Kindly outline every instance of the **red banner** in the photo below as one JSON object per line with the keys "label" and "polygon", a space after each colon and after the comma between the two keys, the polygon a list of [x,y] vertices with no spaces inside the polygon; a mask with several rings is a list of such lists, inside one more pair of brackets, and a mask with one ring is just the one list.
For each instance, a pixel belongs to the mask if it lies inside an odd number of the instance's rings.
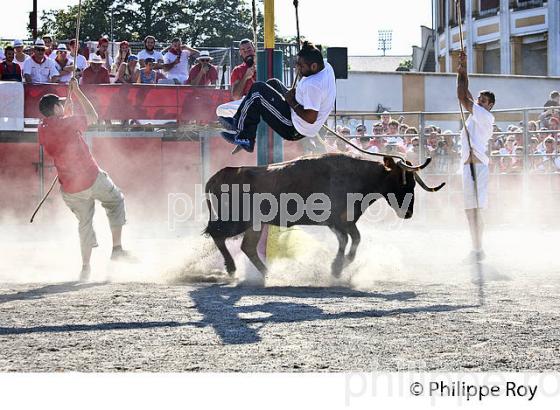
{"label": "red banner", "polygon": [[[117,84],[105,84],[101,85],[85,85],[80,87],[92,102],[96,109],[101,120],[173,120],[183,122],[209,123],[216,120],[216,107],[231,100],[231,95],[229,91],[220,89],[186,86],[165,85]],[[42,118],[38,108],[40,98],[45,94],[52,93],[65,97],[69,86],[56,84],[25,84],[25,105],[24,114],[26,118]]]}

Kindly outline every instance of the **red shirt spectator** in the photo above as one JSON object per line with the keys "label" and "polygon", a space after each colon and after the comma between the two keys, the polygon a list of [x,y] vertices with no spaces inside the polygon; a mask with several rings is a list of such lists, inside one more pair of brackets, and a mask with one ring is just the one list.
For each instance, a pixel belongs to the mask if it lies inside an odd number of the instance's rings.
{"label": "red shirt spectator", "polygon": [[5,61],[0,63],[0,81],[17,81],[22,82],[22,74],[20,66],[14,61],[15,53],[13,47],[9,46],[5,48]]}
{"label": "red shirt spectator", "polygon": [[203,66],[201,64],[197,64],[192,67],[189,73],[189,77],[186,84],[202,86],[214,85],[218,80],[218,72],[215,66],[208,64],[208,71],[201,76],[197,84],[194,84],[194,81],[198,76]]}
{"label": "red shirt spectator", "polygon": [[109,72],[106,68],[102,66],[102,61],[98,54],[92,54],[89,61],[91,65],[83,71],[82,78],[82,84],[110,84],[110,79]]}
{"label": "red shirt spectator", "polygon": [[77,193],[87,189],[93,185],[99,172],[98,165],[92,156],[82,134],[87,130],[87,120],[85,116],[71,116],[67,117],[53,116],[44,118],[38,129],[38,140],[45,150],[54,160],[54,164],[57,170],[59,179],[65,193]]}
{"label": "red shirt spectator", "polygon": [[[249,67],[245,62],[240,65],[236,66],[233,70],[231,74],[231,78],[230,83],[233,84],[238,81],[239,81],[243,78]],[[256,81],[256,71],[251,79],[247,81],[243,89],[243,96],[247,94],[252,86]]]}

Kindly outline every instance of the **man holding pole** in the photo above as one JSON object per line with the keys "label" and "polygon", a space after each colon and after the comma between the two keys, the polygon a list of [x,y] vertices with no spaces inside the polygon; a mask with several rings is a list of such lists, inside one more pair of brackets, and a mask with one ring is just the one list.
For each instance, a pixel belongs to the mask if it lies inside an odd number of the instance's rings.
{"label": "man holding pole", "polygon": [[[90,259],[93,248],[98,246],[93,226],[95,200],[99,200],[106,211],[111,229],[113,242],[112,260],[133,260],[128,252],[122,249],[121,242],[122,227],[125,223],[125,211],[124,196],[105,171],[101,170],[92,155],[82,135],[89,126],[97,123],[98,117],[94,107],[80,89],[76,78],[71,78],[69,85],[69,104],[64,105],[64,99],[50,93],[42,97],[39,104],[40,111],[45,116],[38,128],[38,140],[48,154],[53,157],[61,187],[62,198],[78,219],[82,261],[80,280],[88,280],[90,272]],[[72,96],[82,107],[85,115],[73,115],[72,110]]]}
{"label": "man holding pole", "polygon": [[463,184],[466,215],[468,220],[473,248],[467,262],[478,263],[484,259],[485,255],[482,247],[483,225],[480,210],[486,208],[488,203],[489,159],[487,154],[488,142],[493,132],[494,117],[490,112],[495,103],[495,96],[493,92],[486,90],[480,92],[475,102],[468,88],[468,82],[466,53],[460,52],[457,82],[457,95],[461,105],[472,114],[466,121],[461,134],[461,159],[463,164]]}

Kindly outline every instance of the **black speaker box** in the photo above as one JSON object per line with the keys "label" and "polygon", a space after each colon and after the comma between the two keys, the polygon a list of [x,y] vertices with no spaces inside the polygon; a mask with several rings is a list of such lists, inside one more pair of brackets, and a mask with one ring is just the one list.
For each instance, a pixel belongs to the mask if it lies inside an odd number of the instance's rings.
{"label": "black speaker box", "polygon": [[347,48],[339,47],[331,47],[327,49],[327,60],[332,67],[333,67],[336,79],[348,79],[348,57]]}

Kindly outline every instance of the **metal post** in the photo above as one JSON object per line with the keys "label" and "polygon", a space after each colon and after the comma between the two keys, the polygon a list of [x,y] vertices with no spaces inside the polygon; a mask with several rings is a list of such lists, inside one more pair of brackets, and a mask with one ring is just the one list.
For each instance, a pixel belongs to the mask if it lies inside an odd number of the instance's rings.
{"label": "metal post", "polygon": [[39,194],[39,198],[43,198],[44,194],[44,150],[42,145],[39,145],[39,162],[38,166],[39,180],[40,190]]}
{"label": "metal post", "polygon": [[424,136],[425,120],[425,115],[422,111],[419,115],[419,162],[420,162],[424,161],[425,153],[424,144],[425,140]]}
{"label": "metal post", "polygon": [[200,147],[201,165],[201,185],[204,187],[210,175],[210,131],[200,131],[199,134]]}

